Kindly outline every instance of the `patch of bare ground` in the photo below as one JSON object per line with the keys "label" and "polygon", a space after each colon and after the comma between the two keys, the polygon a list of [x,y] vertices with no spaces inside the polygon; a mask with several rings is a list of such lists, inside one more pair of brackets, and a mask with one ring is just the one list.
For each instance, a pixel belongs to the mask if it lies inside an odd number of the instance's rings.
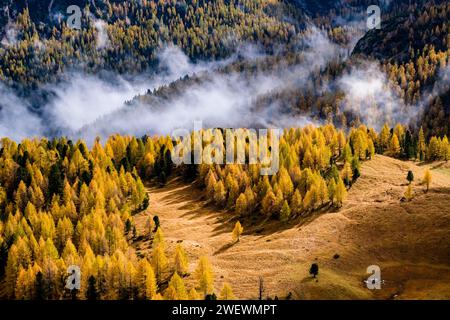
{"label": "patch of bare ground", "polygon": [[[350,190],[348,199],[340,210],[317,212],[308,217],[300,218],[286,225],[276,221],[258,222],[244,221],[245,232],[239,243],[232,244],[231,231],[237,218],[228,212],[221,211],[210,205],[197,188],[173,179],[165,188],[149,187],[150,205],[148,210],[135,216],[139,233],[143,233],[146,219],[150,215],[158,215],[168,244],[167,252],[170,259],[177,242],[181,240],[189,256],[191,274],[185,278],[189,288],[196,283],[193,273],[200,255],[208,256],[214,268],[216,293],[220,290],[224,281],[231,283],[236,296],[241,299],[257,299],[259,277],[264,278],[265,296],[284,298],[290,293],[293,299],[450,299],[450,166],[446,163],[419,164],[378,156],[362,165],[362,175]],[[365,269],[372,264],[380,265],[384,284],[382,290],[368,290],[363,282],[368,276]],[[415,198],[409,202],[400,201],[407,187],[406,175],[408,170],[412,170],[415,177],[414,185]],[[134,243],[138,253],[150,257],[151,243],[145,238]],[[420,182],[426,168],[432,168],[433,180],[429,193],[425,193],[425,188]],[[320,269],[318,279],[312,279],[308,273],[310,264],[317,261]]]}

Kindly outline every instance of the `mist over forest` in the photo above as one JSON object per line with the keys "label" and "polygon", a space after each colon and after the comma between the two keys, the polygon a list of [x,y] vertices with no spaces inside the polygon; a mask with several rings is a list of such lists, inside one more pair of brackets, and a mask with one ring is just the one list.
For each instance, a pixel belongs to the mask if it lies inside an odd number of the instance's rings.
{"label": "mist over forest", "polygon": [[[353,5],[350,1],[332,14],[329,23],[313,17],[325,13],[330,4],[314,5],[306,1],[283,2],[268,8],[254,6],[247,9],[256,17],[262,28],[277,28],[287,33],[269,45],[264,37],[236,36],[236,30],[225,30],[228,35],[217,40],[222,51],[196,55],[187,46],[171,41],[172,22],[166,21],[169,34],[168,38],[158,40],[158,48],[152,48],[148,60],[136,69],[129,60],[146,58],[143,52],[131,50],[127,52],[121,49],[115,32],[131,24],[136,28],[142,28],[141,22],[125,18],[125,26],[121,22],[124,17],[117,3],[94,3],[84,9],[82,30],[71,30],[64,26],[64,2],[52,1],[48,3],[49,16],[35,14],[35,3],[31,0],[29,9],[5,5],[1,55],[6,58],[21,46],[32,48],[36,63],[52,50],[55,39],[48,28],[61,26],[60,37],[71,35],[67,51],[85,51],[80,58],[69,58],[47,74],[31,71],[29,81],[15,80],[11,69],[3,73],[1,87],[0,134],[18,140],[25,137],[40,136],[54,137],[61,135],[92,140],[97,136],[106,137],[115,133],[139,135],[168,134],[177,127],[190,128],[194,120],[202,120],[206,127],[277,127],[284,128],[312,123],[322,124],[330,121],[339,126],[359,122],[379,129],[386,123],[404,123],[416,128],[424,110],[448,89],[448,67],[435,71],[439,90],[431,83],[420,88],[411,101],[405,100],[404,84],[399,87],[387,70],[384,62],[360,53],[360,42],[377,30],[367,30],[365,7]],[[130,16],[139,13],[149,5],[131,1],[129,6]],[[89,36],[86,48],[76,42],[77,37]],[[232,8],[243,11],[248,3],[240,4],[236,0]],[[300,101],[290,98],[293,93],[308,101],[299,107]],[[394,4],[383,0],[379,5],[386,11]],[[175,7],[181,15],[187,9],[179,2]],[[110,65],[110,56],[120,61],[117,65]],[[323,110],[323,104],[331,104],[331,110]],[[27,43],[31,37],[33,42],[30,47]],[[156,17],[166,14],[157,12]],[[273,24],[269,27],[264,19]],[[19,10],[27,10],[25,15]]]}

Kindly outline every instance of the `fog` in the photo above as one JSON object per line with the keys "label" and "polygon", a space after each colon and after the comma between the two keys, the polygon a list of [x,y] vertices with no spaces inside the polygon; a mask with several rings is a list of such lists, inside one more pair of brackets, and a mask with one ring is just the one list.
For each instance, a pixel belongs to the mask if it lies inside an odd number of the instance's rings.
{"label": "fog", "polygon": [[380,129],[385,123],[394,124],[399,122],[407,124],[418,115],[421,109],[421,105],[405,105],[403,100],[388,79],[386,74],[382,71],[377,63],[373,62],[365,62],[357,67],[353,67],[350,71],[342,76],[338,81],[338,86],[345,94],[345,98],[342,104],[344,110],[349,111],[358,116],[363,123],[373,128]]}
{"label": "fog", "polygon": [[[202,120],[204,127],[244,127],[248,128],[302,126],[313,122],[307,115],[301,116],[295,116],[286,113],[275,103],[258,109],[254,108],[255,101],[259,98],[270,93],[279,92],[290,87],[302,88],[310,84],[311,74],[315,71],[323,69],[330,61],[339,57],[345,57],[348,50],[339,47],[331,42],[324,31],[312,27],[300,45],[303,51],[303,61],[299,65],[287,66],[276,72],[258,72],[249,79],[243,74],[234,72],[227,74],[216,72],[209,72],[189,86],[180,94],[175,94],[168,99],[156,98],[152,99],[150,103],[142,103],[138,100],[111,113],[98,118],[94,123],[85,126],[75,134],[90,141],[96,136],[104,137],[115,133],[141,135],[148,134],[169,134],[175,129],[182,128],[192,130],[194,121]],[[185,74],[196,74],[196,68],[181,51],[173,48],[165,51],[167,57],[163,56],[160,60],[167,68],[169,73],[181,72]],[[254,60],[265,57],[255,46],[241,47],[237,54],[241,59]],[[224,61],[210,64],[208,70],[217,69],[225,64]],[[231,58],[228,62],[235,60]]]}
{"label": "fog", "polygon": [[[327,90],[341,90],[345,95],[340,109],[354,113],[368,126],[379,128],[386,122],[391,124],[398,122],[406,123],[416,118],[426,102],[422,101],[414,106],[406,106],[377,63],[367,61],[350,68],[340,77],[332,83],[326,83],[319,87],[312,86],[312,75],[332,61],[345,62],[361,34],[358,28],[353,29],[354,37],[348,46],[340,46],[330,41],[325,31],[310,25],[298,47],[304,59],[297,65],[283,66],[275,71],[263,71],[252,74],[251,78],[240,72],[223,73],[218,70],[238,60],[257,61],[265,58],[265,54],[255,45],[241,45],[235,54],[225,60],[194,63],[176,46],[168,46],[158,53],[159,64],[155,70],[138,76],[118,75],[108,72],[92,75],[72,71],[63,76],[64,80],[56,84],[46,84],[41,89],[50,97],[45,105],[41,106],[38,113],[32,111],[30,104],[4,85],[0,85],[1,102],[0,117],[0,135],[19,140],[25,137],[63,135],[73,138],[83,138],[91,142],[98,136],[104,138],[115,133],[139,135],[168,134],[177,128],[193,129],[194,121],[202,120],[204,127],[279,127],[300,127],[310,123],[321,124],[311,119],[309,115],[295,115],[288,113],[276,102],[255,109],[255,102],[262,97],[291,88],[298,90],[315,87],[319,94]],[[168,97],[154,97],[150,99],[133,99],[138,96],[170,84],[186,76],[198,76],[198,80],[189,82],[185,89]],[[96,24],[99,50],[109,45],[104,23],[100,19]],[[450,72],[449,68],[441,73],[442,82],[448,81]],[[436,88],[427,95],[429,99],[443,89]]]}

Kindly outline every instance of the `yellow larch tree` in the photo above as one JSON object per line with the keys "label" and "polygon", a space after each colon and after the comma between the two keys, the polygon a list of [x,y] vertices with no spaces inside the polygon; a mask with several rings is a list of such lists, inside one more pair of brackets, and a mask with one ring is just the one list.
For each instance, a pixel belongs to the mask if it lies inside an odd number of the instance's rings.
{"label": "yellow larch tree", "polygon": [[183,247],[181,244],[177,244],[175,251],[174,262],[175,272],[181,276],[183,276],[187,273],[188,269],[188,261],[187,256]]}
{"label": "yellow larch tree", "polygon": [[234,295],[231,287],[230,284],[226,283],[224,283],[219,297],[221,301],[222,300],[235,300],[236,298]]}
{"label": "yellow larch tree", "polygon": [[234,241],[238,242],[240,241],[240,237],[243,231],[243,228],[240,222],[238,221],[237,221],[234,228],[232,232],[232,237]]}
{"label": "yellow larch tree", "polygon": [[212,293],[214,289],[213,284],[213,273],[211,265],[207,257],[205,256],[201,256],[203,257],[200,257],[198,265],[196,271],[196,277],[198,281],[198,287],[199,289],[204,295],[205,296]]}

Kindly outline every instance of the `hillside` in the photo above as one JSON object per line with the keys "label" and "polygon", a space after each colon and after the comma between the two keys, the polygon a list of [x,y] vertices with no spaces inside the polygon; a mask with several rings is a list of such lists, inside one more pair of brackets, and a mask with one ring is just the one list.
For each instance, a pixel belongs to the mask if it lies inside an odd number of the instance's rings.
{"label": "hillside", "polygon": [[[374,160],[362,164],[362,175],[349,193],[349,198],[342,209],[337,212],[313,215],[284,225],[279,222],[267,222],[262,226],[247,221],[244,225],[244,234],[239,243],[231,245],[231,233],[236,217],[227,212],[219,211],[207,203],[196,188],[174,180],[163,188],[149,187],[151,205],[149,209],[135,217],[138,231],[142,232],[148,215],[158,215],[168,244],[169,256],[177,242],[182,241],[191,261],[189,270],[193,272],[198,256],[208,255],[215,270],[215,288],[220,289],[224,279],[230,282],[237,297],[255,299],[258,293],[258,278],[263,276],[266,296],[284,298],[292,291],[292,298],[301,299],[390,299],[449,298],[450,274],[450,236],[448,232],[450,225],[450,166],[446,163],[435,163],[431,165],[420,165],[410,162],[404,162],[383,156],[376,156]],[[365,271],[369,264],[376,264],[381,267],[384,283],[382,291],[369,291],[362,281],[367,278]],[[406,187],[406,172],[412,170],[416,178],[414,185],[416,196],[411,202],[400,202]],[[426,194],[419,182],[426,167],[432,167],[433,179],[431,190]],[[314,282],[308,274],[309,266],[315,260],[320,266],[318,282]],[[139,254],[149,255],[149,241],[134,242]],[[188,276],[187,284],[194,283],[193,276]],[[336,254],[340,255],[338,259],[332,258]]]}

